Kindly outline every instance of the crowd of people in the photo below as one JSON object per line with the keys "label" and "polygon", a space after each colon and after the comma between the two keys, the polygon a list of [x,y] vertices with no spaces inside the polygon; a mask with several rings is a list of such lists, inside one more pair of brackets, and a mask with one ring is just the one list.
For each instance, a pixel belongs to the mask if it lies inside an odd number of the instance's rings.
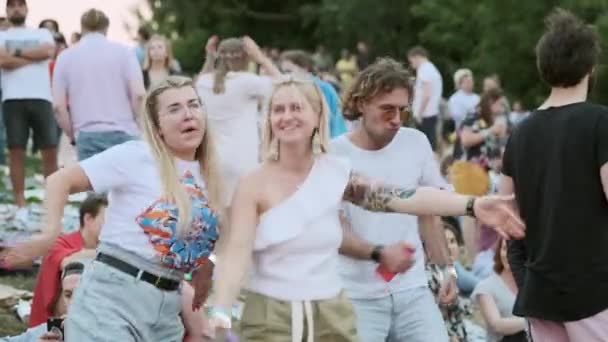
{"label": "crowd of people", "polygon": [[[358,42],[356,55],[344,49],[337,63],[322,45],[316,51],[263,49],[250,37],[223,38],[211,36],[205,45],[206,57],[199,74],[185,76],[167,38],[141,29],[135,50],[106,38],[110,19],[94,8],[81,15],[81,32],[68,48],[55,20],[44,20],[37,29],[24,26],[28,8],[25,0],[7,0],[7,16],[0,33],[0,58],[3,120],[12,189],[16,206],[15,224],[27,224],[29,212],[24,194],[25,157],[29,146],[40,152],[45,179],[45,220],[41,232],[0,253],[0,268],[29,267],[36,258],[42,258],[26,333],[5,341],[343,341],[468,341],[471,304],[479,309],[490,342],[543,341],[608,341],[608,300],[602,290],[608,283],[608,256],[602,247],[608,242],[608,171],[607,108],[585,102],[600,55],[597,33],[566,10],[552,12],[536,50],[540,77],[553,89],[545,103],[529,114],[519,101],[508,101],[496,74],[485,77],[481,94],[475,93],[474,73],[463,66],[453,74],[455,93],[444,100],[443,80],[428,51],[419,45],[400,58],[376,58],[366,42]],[[80,209],[80,230],[62,235],[63,209],[70,193],[89,192]]]}

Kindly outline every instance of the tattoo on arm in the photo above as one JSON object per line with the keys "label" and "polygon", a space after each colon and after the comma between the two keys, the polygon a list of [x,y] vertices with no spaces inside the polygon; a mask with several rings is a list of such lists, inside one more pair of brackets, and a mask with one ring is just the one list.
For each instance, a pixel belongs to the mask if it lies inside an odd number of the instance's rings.
{"label": "tattoo on arm", "polygon": [[354,172],[351,175],[344,193],[343,199],[363,208],[371,211],[384,212],[392,212],[392,209],[388,206],[390,202],[395,199],[405,199],[415,195],[416,189],[409,189],[378,183],[374,183],[368,179]]}

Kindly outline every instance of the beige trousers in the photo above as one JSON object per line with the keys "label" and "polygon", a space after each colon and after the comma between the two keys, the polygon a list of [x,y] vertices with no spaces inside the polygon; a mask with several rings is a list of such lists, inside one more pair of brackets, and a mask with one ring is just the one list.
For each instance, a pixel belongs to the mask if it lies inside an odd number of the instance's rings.
{"label": "beige trousers", "polygon": [[239,325],[239,335],[243,342],[358,342],[355,325],[355,318],[353,308],[349,300],[344,293],[339,294],[336,298],[317,301],[294,302],[278,300],[257,293],[246,291],[245,296],[245,305],[242,319]]}

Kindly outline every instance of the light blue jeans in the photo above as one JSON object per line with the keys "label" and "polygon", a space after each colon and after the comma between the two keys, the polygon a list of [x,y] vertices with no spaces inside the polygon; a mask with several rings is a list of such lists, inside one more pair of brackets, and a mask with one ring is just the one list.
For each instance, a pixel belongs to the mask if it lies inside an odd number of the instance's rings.
{"label": "light blue jeans", "polygon": [[136,139],[135,137],[124,132],[120,131],[111,131],[89,132],[81,131],[76,140],[76,145],[78,157],[78,160],[81,161],[101,152],[113,146],[118,145],[130,140]]}
{"label": "light blue jeans", "polygon": [[476,287],[480,280],[475,274],[464,267],[459,261],[453,263],[457,273],[457,286],[461,294],[468,297],[473,291],[475,287]]}
{"label": "light blue jeans", "polygon": [[449,341],[444,321],[431,291],[426,287],[421,287],[395,293],[385,297],[374,299],[351,299],[357,318],[357,331],[361,341],[385,342],[445,342]]}
{"label": "light blue jeans", "polygon": [[[149,283],[138,279],[103,263],[94,261],[86,265],[81,281],[74,295],[74,300],[70,307],[65,326],[65,342],[97,341],[143,342],[159,341],[168,342],[183,342],[184,327],[180,317],[181,307],[181,291],[163,291]],[[169,276],[165,271],[156,272],[161,266],[127,252],[119,252],[115,249],[104,246],[97,249],[156,275]]]}

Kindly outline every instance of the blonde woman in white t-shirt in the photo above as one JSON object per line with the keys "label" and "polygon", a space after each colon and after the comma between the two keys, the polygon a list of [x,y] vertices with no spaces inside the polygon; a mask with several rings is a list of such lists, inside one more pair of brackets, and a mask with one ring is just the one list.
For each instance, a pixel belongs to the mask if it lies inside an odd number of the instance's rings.
{"label": "blonde woman in white t-shirt", "polygon": [[11,264],[23,263],[45,254],[53,240],[61,233],[63,210],[70,193],[85,191],[108,192],[109,201],[95,261],[85,271],[65,325],[67,341],[182,341],[184,328],[179,315],[181,307],[180,285],[185,272],[193,272],[192,284],[195,290],[192,308],[199,308],[209,289],[213,265],[209,258],[218,237],[218,215],[221,192],[218,172],[214,168],[215,153],[210,132],[207,128],[204,109],[190,78],[171,76],[152,88],[146,99],[142,122],[145,140],[131,141],[114,147],[70,167],[62,169],[48,178],[46,186],[47,224],[41,234],[9,251],[5,256]]}
{"label": "blonde woman in white t-shirt", "polygon": [[[220,166],[225,185],[226,199],[229,203],[239,178],[252,171],[259,163],[259,138],[258,123],[260,102],[264,108],[272,89],[272,77],[280,76],[280,72],[274,65],[270,59],[265,56],[255,42],[249,37],[242,38],[228,38],[219,43],[215,57],[215,67],[210,74],[204,70],[197,81],[197,88],[202,100],[206,105],[209,116],[209,126],[216,136]],[[260,76],[247,71],[250,58],[264,68],[269,76]],[[209,41],[207,47],[209,58],[213,58],[213,41]]]}
{"label": "blonde woman in white t-shirt", "polygon": [[338,157],[327,154],[328,138],[328,109],[318,87],[309,80],[300,80],[289,77],[276,85],[270,102],[263,147],[267,154],[265,161],[258,169],[241,179],[232,203],[230,236],[218,259],[228,267],[219,267],[214,287],[217,291],[210,312],[210,330],[230,327],[230,308],[241,287],[243,278],[251,265],[241,325],[241,337],[247,341],[357,341],[352,306],[343,294],[338,269],[338,251],[343,239],[339,216],[339,211],[342,199],[373,211],[397,212],[418,215],[476,215],[480,220],[518,232],[522,229],[521,221],[507,208],[512,199],[493,197],[471,198],[431,188],[405,189],[371,182],[352,172],[348,162]]}

